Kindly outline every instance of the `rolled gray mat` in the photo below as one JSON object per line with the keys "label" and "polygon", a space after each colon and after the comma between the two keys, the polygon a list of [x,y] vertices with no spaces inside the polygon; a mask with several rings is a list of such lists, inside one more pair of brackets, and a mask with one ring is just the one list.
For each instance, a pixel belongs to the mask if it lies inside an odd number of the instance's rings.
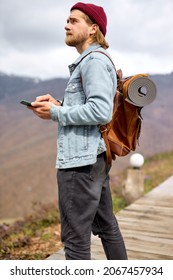
{"label": "rolled gray mat", "polygon": [[153,102],[156,96],[157,91],[156,88],[156,87],[153,81],[147,77],[140,77],[138,78],[137,78],[130,83],[128,87],[128,96],[126,99],[128,102],[137,106],[142,107],[147,105]]}

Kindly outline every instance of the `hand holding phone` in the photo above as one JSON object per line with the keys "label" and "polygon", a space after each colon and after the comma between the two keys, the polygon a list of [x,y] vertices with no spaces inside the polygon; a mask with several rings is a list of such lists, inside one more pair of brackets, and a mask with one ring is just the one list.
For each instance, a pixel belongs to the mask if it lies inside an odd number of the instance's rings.
{"label": "hand holding phone", "polygon": [[31,102],[25,100],[21,100],[20,103],[24,105],[32,107]]}

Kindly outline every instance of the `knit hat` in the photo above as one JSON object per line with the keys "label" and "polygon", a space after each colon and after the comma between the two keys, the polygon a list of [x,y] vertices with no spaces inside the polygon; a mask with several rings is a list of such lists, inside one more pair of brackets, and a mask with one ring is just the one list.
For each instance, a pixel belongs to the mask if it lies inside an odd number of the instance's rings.
{"label": "knit hat", "polygon": [[75,9],[77,9],[83,12],[87,15],[88,15],[91,20],[98,25],[104,36],[106,35],[107,18],[103,8],[101,6],[93,5],[95,4],[90,4],[79,2],[72,6],[71,11]]}

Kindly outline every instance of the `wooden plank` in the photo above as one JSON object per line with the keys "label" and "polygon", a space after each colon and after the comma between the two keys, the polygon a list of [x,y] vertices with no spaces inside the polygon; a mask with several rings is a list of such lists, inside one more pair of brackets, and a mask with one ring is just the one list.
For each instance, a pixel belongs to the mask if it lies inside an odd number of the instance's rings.
{"label": "wooden plank", "polygon": [[[152,218],[144,216],[140,216],[137,218],[134,216],[124,215],[123,217],[123,215],[117,218],[119,222],[123,221],[127,221],[127,224],[131,223],[135,223],[139,225],[139,226],[142,225],[142,226],[149,225],[153,226],[152,223],[153,222],[155,223],[155,227],[165,227],[169,229],[173,232],[173,221],[165,217],[165,219],[159,219],[159,217],[157,217],[157,219]],[[128,222],[127,220],[128,218]]]}
{"label": "wooden plank", "polygon": [[150,223],[151,224],[145,224],[141,223],[140,225],[138,224],[136,224],[128,220],[129,221],[123,220],[125,221],[121,220],[121,224],[120,222],[119,225],[123,233],[124,228],[125,229],[129,229],[133,231],[134,230],[139,230],[139,229],[143,231],[146,231],[156,233],[158,232],[163,233],[167,232],[171,235],[172,234],[172,230],[164,227],[161,225],[162,226],[157,226],[157,227],[154,225]]}
{"label": "wooden plank", "polygon": [[171,256],[167,256],[163,254],[161,255],[155,254],[153,253],[139,252],[131,250],[127,250],[128,258],[130,260],[172,260],[172,257]]}
{"label": "wooden plank", "polygon": [[137,251],[138,252],[153,253],[159,255],[163,255],[168,256],[173,258],[173,246],[171,246],[168,244],[163,244],[165,243],[160,244],[156,244],[151,242],[146,241],[148,242],[142,241],[144,242],[139,242],[135,240],[127,240],[126,238],[125,242],[126,246],[128,249],[129,250]]}
{"label": "wooden plank", "polygon": [[163,200],[158,199],[158,200],[150,198],[145,198],[145,199],[143,198],[142,200],[142,198],[138,200],[134,203],[137,204],[145,204],[153,206],[157,205],[155,206],[166,207],[171,207],[172,199],[172,198],[167,200],[163,199]]}
{"label": "wooden plank", "polygon": [[[145,230],[153,229],[153,231],[160,230],[158,231],[163,232],[167,231],[171,233],[171,232],[173,232],[172,222],[170,226],[169,221],[169,219],[167,224],[167,220],[165,221],[161,221],[163,220],[158,221],[146,219],[137,220],[137,219],[129,217],[119,216],[118,218],[119,224],[124,225],[125,225],[131,228],[131,229],[139,227],[143,229],[143,230],[147,229]],[[154,226],[153,224],[154,222]]]}
{"label": "wooden plank", "polygon": [[146,243],[146,242],[154,244],[155,247],[155,243],[157,247],[164,245],[162,246],[166,246],[168,245],[170,249],[171,247],[173,252],[173,246],[172,239],[167,238],[155,237],[155,238],[152,236],[143,235],[139,236],[135,236],[131,235],[131,236],[124,234],[123,236],[125,240],[125,241],[129,242],[127,241],[131,242],[131,241],[142,244],[143,242]]}
{"label": "wooden plank", "polygon": [[135,203],[132,204],[124,209],[123,211],[135,211],[143,213],[147,213],[149,211],[151,213],[156,215],[159,214],[164,216],[164,215],[173,217],[173,211],[172,207],[167,207],[155,205],[150,205],[139,203],[141,204]]}
{"label": "wooden plank", "polygon": [[167,238],[153,237],[155,236],[145,235],[136,235],[136,232],[134,236],[134,234],[129,235],[131,234],[125,234],[127,233],[123,232],[123,236],[125,240],[133,240],[138,242],[139,240],[139,242],[146,241],[159,244],[163,244],[162,243],[170,245],[170,248],[171,246],[173,251],[173,246],[172,239]]}
{"label": "wooden plank", "polygon": [[164,220],[162,221],[169,220],[171,223],[173,227],[173,217],[170,215],[165,214],[167,213],[162,214],[164,213],[154,213],[151,211],[150,210],[142,212],[140,211],[138,212],[137,210],[133,211],[125,210],[120,214],[122,215],[117,215],[117,219],[119,217],[127,217],[131,218],[130,217],[135,219],[138,220],[142,218],[143,219],[152,220],[156,221],[157,220],[159,221],[162,220],[160,221]]}
{"label": "wooden plank", "polygon": [[164,239],[171,239],[171,242],[173,242],[172,239],[173,239],[172,235],[173,235],[171,231],[171,233],[165,232],[158,232],[144,231],[140,230],[140,228],[137,229],[139,230],[132,230],[128,228],[124,229],[121,229],[123,233],[123,237],[138,236],[148,236]]}

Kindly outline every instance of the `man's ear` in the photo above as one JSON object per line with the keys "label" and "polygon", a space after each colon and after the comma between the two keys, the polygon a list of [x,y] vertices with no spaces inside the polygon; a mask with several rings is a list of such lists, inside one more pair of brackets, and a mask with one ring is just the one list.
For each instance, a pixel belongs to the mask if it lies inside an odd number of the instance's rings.
{"label": "man's ear", "polygon": [[98,28],[98,25],[96,24],[92,24],[90,27],[90,34],[93,35],[95,34]]}

